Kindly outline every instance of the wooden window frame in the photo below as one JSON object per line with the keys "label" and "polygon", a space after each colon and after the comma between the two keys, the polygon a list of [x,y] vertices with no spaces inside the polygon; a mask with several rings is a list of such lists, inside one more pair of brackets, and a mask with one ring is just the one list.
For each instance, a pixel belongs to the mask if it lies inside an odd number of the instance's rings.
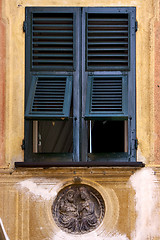
{"label": "wooden window frame", "polygon": [[[136,7],[86,7],[82,8],[76,7],[26,7],[26,61],[25,65],[26,71],[26,84],[25,105],[27,102],[28,96],[31,78],[32,78],[32,74],[38,74],[32,70],[31,63],[31,16],[33,12],[73,12],[76,29],[74,32],[74,37],[76,40],[74,44],[74,71],[58,71],[56,70],[52,71],[54,75],[72,76],[73,80],[73,147],[73,154],[49,154],[33,153],[33,120],[25,120],[25,162],[49,162],[53,163],[62,162],[73,162],[77,163],[82,162],[86,163],[91,160],[98,160],[100,165],[101,161],[111,162],[109,161],[118,162],[136,162],[136,75],[135,71],[136,65],[136,54],[135,52],[136,48],[135,33],[136,11]],[[111,154],[113,155],[106,154],[102,156],[98,155],[88,155],[88,141],[87,132],[88,130],[86,118],[86,105],[87,85],[88,77],[92,76],[107,75],[114,75],[118,75],[127,76],[128,80],[128,153],[120,154]],[[84,37],[86,33],[86,14],[89,13],[128,13],[130,21],[130,41],[129,54],[130,58],[129,61],[130,71],[119,71],[121,70],[114,71],[110,70],[104,71],[86,71],[86,38]],[[40,71],[40,74],[45,74],[45,71]]]}

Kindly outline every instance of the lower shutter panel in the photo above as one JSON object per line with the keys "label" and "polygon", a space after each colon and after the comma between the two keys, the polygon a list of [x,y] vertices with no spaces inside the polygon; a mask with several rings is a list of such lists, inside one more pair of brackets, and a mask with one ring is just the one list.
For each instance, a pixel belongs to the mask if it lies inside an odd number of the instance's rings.
{"label": "lower shutter panel", "polygon": [[89,77],[88,80],[87,96],[86,105],[86,118],[92,118],[115,117],[126,118],[127,116],[127,98],[128,100],[127,94],[128,96],[127,89],[127,76],[95,76],[93,77]]}
{"label": "lower shutter panel", "polygon": [[67,118],[69,117],[71,101],[72,89],[72,77],[70,76],[58,76],[46,75],[42,75],[40,76],[33,76],[30,92],[28,99],[26,110],[26,118],[35,119],[39,119],[60,118]]}

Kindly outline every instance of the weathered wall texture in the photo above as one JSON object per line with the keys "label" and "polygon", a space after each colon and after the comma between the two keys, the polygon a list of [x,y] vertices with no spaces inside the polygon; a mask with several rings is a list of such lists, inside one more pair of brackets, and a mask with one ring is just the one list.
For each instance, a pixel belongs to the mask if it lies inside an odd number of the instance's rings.
{"label": "weathered wall texture", "polygon": [[0,48],[0,143],[1,141],[0,148],[0,165],[3,165],[4,161],[4,154],[5,154],[4,150],[5,136],[4,138],[5,130],[5,74],[6,50],[6,37],[5,24],[5,20],[3,19],[2,12],[2,1],[0,1],[0,43],[1,41]]}
{"label": "weathered wall texture", "polygon": [[160,164],[160,135],[159,131],[160,115],[159,107],[160,103],[160,99],[159,97],[160,91],[159,86],[160,88],[160,77],[159,79],[160,73],[160,47],[159,49],[160,43],[160,14],[154,24],[155,26],[155,32],[154,30],[155,37],[154,41],[155,47],[155,51],[154,49],[155,55],[155,69],[154,86],[154,96],[155,102],[154,106],[155,112],[155,119],[154,117],[155,129],[154,133],[155,141],[155,162],[156,164]]}
{"label": "weathered wall texture", "polygon": [[[10,240],[75,240],[73,239],[84,240],[94,239],[103,240],[135,240],[160,239],[160,198],[159,193],[160,187],[159,183],[160,179],[160,135],[159,130],[160,120],[159,101],[160,85],[160,17],[159,13],[160,9],[160,1],[158,0],[87,0],[64,0],[60,1],[56,0],[11,0],[0,0],[0,112],[0,217],[3,221],[5,228]],[[137,136],[139,144],[137,155],[138,161],[142,161],[146,163],[146,168],[142,169],[124,168],[75,168],[29,169],[14,169],[14,161],[23,161],[23,152],[21,149],[21,143],[24,136],[24,85],[25,63],[25,51],[23,27],[23,23],[25,16],[25,6],[135,6],[137,10],[138,29],[137,36],[136,56],[137,111]],[[106,211],[104,219],[100,226],[89,234],[79,235],[68,234],[62,231],[56,226],[51,213],[51,206],[58,192],[64,187],[73,183],[76,177],[80,177],[83,183],[93,187],[99,191],[104,199],[106,207]]]}
{"label": "weathered wall texture", "polygon": [[[0,186],[0,214],[7,232],[11,240],[36,240],[40,239],[57,240],[65,239],[76,240],[74,239],[83,240],[95,239],[102,240],[137,240],[160,239],[160,227],[159,214],[160,210],[159,197],[159,189],[157,181],[160,176],[156,169],[157,174],[150,168],[138,170],[126,168],[125,170],[119,168],[115,169],[103,168],[78,169],[74,168],[68,169],[59,168],[47,170],[41,169],[37,170],[33,169],[29,171],[21,170],[14,171],[11,177],[5,173],[1,171]],[[100,192],[105,202],[106,210],[104,219],[99,227],[95,230],[89,233],[81,235],[76,235],[65,233],[57,227],[53,219],[51,211],[52,204],[58,193],[62,188],[75,182],[76,177],[81,178],[82,184],[86,184],[93,187]]]}
{"label": "weathered wall texture", "polygon": [[70,1],[72,0],[62,1],[60,5],[58,1],[53,1],[51,0],[47,1],[42,0],[37,2],[32,0],[27,1],[23,0],[19,1],[14,0],[12,1],[3,1],[3,25],[6,29],[1,28],[7,33],[3,34],[6,38],[6,51],[2,54],[6,54],[6,61],[3,60],[6,64],[5,70],[3,67],[3,82],[5,81],[6,89],[5,126],[5,144],[6,149],[5,154],[5,163],[9,164],[15,161],[23,161],[23,152],[20,148],[24,133],[24,78],[25,44],[24,39],[25,37],[22,28],[25,17],[25,6],[136,6],[137,12],[138,27],[137,38],[137,45],[136,49],[137,55],[137,112],[137,136],[139,143],[138,158],[139,160],[143,159],[147,164],[154,161],[154,142],[156,138],[158,141],[158,134],[154,130],[154,88],[155,60],[158,61],[158,57],[155,53],[155,42],[157,47],[159,45],[155,40],[155,30],[159,20],[159,9],[158,0],[150,1],[151,0],[133,1],[115,1],[111,0],[106,2],[107,1]]}

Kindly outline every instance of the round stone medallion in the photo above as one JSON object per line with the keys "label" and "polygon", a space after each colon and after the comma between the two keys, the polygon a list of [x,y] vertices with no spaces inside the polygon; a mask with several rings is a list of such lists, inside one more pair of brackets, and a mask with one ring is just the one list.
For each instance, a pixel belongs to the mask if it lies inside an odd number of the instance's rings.
{"label": "round stone medallion", "polygon": [[105,211],[105,204],[103,199],[99,192],[91,186],[84,184],[73,184],[66,187],[59,192],[56,198],[53,203],[52,207],[52,211],[53,217],[57,225],[63,230],[70,233],[77,234],[81,234],[89,232],[95,229],[99,226],[103,219]]}

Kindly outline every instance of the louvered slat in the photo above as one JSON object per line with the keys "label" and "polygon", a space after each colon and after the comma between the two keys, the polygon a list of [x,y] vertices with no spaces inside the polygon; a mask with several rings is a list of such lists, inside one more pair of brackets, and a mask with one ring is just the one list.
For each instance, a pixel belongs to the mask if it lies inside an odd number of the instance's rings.
{"label": "louvered slat", "polygon": [[73,13],[33,13],[32,24],[32,70],[39,70],[67,70],[71,71],[74,69],[73,52],[74,47],[73,44]]}
{"label": "louvered slat", "polygon": [[[97,111],[103,111],[107,112],[116,111],[122,111],[122,77],[121,79],[117,78],[116,77],[111,80],[107,78],[103,79],[99,78],[94,78],[93,81],[92,89],[92,93],[96,94],[96,98],[95,95],[92,95],[91,106],[91,110],[92,112]],[[107,98],[108,100],[107,102],[103,101],[103,103],[99,100],[97,98],[104,94]],[[100,81],[101,86],[97,86]],[[103,84],[105,84],[105,89],[103,85]],[[112,93],[109,95],[110,91]],[[111,96],[114,95],[114,97]],[[118,97],[117,95],[118,92]],[[116,101],[119,100],[118,102]]]}
{"label": "louvered slat", "polygon": [[69,117],[72,89],[72,77],[66,76],[52,76],[47,75],[45,76],[34,76],[33,79],[30,93],[27,104],[26,117],[27,118],[37,119],[55,117],[60,118],[65,117]]}
{"label": "louvered slat", "polygon": [[87,98],[86,111],[86,118],[92,118],[111,117],[126,117],[127,115],[127,77],[125,76],[94,76],[88,78]]}
{"label": "louvered slat", "polygon": [[87,51],[86,55],[87,59],[87,70],[129,70],[129,25],[128,14],[121,14],[117,13],[113,14],[109,13],[88,13],[87,24]]}

